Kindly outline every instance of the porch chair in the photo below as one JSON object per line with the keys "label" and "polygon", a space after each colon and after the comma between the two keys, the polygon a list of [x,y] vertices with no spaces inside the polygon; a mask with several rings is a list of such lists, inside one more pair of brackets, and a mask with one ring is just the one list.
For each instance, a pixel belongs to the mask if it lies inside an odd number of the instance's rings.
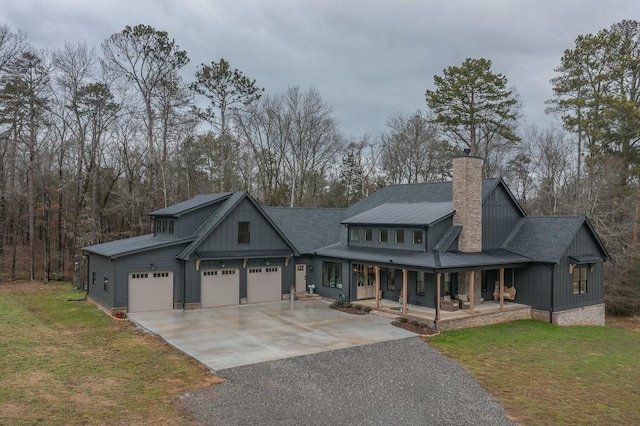
{"label": "porch chair", "polygon": [[455,311],[459,309],[459,305],[457,300],[452,300],[450,295],[446,295],[441,298],[440,305],[441,309],[447,311]]}
{"label": "porch chair", "polygon": [[458,294],[457,293],[456,298],[459,304],[459,308],[462,309],[469,309],[470,307],[470,301],[467,294],[466,293],[464,294]]}

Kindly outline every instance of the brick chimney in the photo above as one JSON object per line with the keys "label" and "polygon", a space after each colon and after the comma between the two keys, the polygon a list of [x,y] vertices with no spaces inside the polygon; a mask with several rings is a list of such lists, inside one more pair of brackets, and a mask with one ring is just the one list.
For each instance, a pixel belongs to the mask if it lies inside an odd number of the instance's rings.
{"label": "brick chimney", "polygon": [[453,219],[455,225],[460,225],[463,227],[459,239],[458,249],[462,252],[478,252],[482,251],[482,159],[475,157],[469,155],[470,150],[465,150],[464,155],[453,159],[453,209],[456,211]]}

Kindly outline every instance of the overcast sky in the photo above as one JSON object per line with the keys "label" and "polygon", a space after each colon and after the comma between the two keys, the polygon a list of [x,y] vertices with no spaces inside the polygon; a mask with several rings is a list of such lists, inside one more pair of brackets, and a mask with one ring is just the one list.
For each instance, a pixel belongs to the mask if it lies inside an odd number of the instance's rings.
{"label": "overcast sky", "polygon": [[146,24],[168,33],[192,59],[184,76],[190,80],[197,65],[224,58],[270,93],[282,93],[288,86],[315,87],[331,106],[345,136],[378,135],[385,130],[387,118],[394,113],[407,113],[426,108],[424,90],[433,87],[433,76],[452,65],[460,65],[464,59],[483,57],[492,60],[494,72],[504,74],[519,93],[524,107],[525,125],[536,124],[544,126],[553,120],[544,113],[545,101],[552,95],[549,83],[565,49],[572,48],[577,35],[596,32],[624,19],[640,20],[640,0],[459,0],[321,0],[308,1],[280,0],[0,0],[0,24],[26,31],[35,47],[51,49],[61,47],[64,43],[84,40],[98,47],[105,38],[129,25]]}

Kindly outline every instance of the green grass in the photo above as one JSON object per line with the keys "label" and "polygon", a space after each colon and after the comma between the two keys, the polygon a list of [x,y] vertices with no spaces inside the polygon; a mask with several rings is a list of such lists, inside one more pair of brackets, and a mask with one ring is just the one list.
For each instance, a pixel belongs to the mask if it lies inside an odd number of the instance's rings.
{"label": "green grass", "polygon": [[640,424],[640,333],[613,327],[560,327],[539,321],[527,320],[478,328],[445,332],[429,340],[431,346],[459,362],[484,388],[497,397],[516,421],[524,425],[609,425],[618,424],[623,425]]}
{"label": "green grass", "polygon": [[202,366],[153,337],[135,329],[128,321],[116,321],[86,302],[71,302],[66,299],[83,297],[84,293],[75,291],[68,284],[43,284],[13,283],[0,286],[0,424],[181,424],[187,421],[177,407],[176,395],[217,381]]}

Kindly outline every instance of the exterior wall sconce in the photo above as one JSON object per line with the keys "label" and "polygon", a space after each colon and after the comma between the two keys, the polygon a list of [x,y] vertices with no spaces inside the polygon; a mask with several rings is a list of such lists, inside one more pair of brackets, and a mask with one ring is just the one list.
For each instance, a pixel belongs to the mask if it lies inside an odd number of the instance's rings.
{"label": "exterior wall sconce", "polygon": [[265,260],[265,265],[267,266],[271,265],[270,264],[269,260]]}
{"label": "exterior wall sconce", "polygon": [[154,263],[152,263],[150,264],[150,268],[151,270],[155,270],[157,269]]}
{"label": "exterior wall sconce", "polygon": [[220,262],[220,266],[221,268],[225,268],[225,263],[224,262]]}

